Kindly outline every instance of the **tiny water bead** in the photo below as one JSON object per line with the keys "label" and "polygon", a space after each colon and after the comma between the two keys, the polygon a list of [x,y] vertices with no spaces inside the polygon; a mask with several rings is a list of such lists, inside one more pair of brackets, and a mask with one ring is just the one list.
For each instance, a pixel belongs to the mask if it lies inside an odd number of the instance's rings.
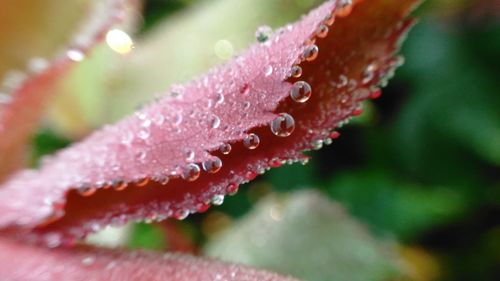
{"label": "tiny water bead", "polygon": [[223,204],[224,200],[224,195],[215,195],[212,199],[211,201],[213,205],[214,205],[218,206]]}
{"label": "tiny water bead", "polygon": [[96,191],[96,188],[93,187],[87,184],[84,184],[78,188],[78,191],[81,196],[85,196],[85,197],[93,195]]}
{"label": "tiny water bead", "polygon": [[382,94],[381,89],[376,89],[372,91],[370,95],[370,98],[375,99],[379,98],[381,95]]}
{"label": "tiny water bead", "polygon": [[279,137],[287,137],[291,135],[295,128],[295,122],[292,116],[286,113],[280,113],[279,116],[274,119],[270,124],[270,128],[273,134]]}
{"label": "tiny water bead", "polygon": [[134,181],[135,185],[139,187],[143,187],[147,185],[149,182],[149,178],[147,177],[143,177],[145,178],[136,179],[138,180]]}
{"label": "tiny water bead", "polygon": [[185,151],[185,159],[188,161],[192,161],[194,159],[195,155],[194,151],[193,151],[189,149]]}
{"label": "tiny water bead", "polygon": [[208,160],[202,163],[203,170],[209,173],[216,173],[220,170],[222,166],[222,162],[220,158],[216,157],[213,158]]}
{"label": "tiny water bead", "polygon": [[226,155],[230,153],[232,149],[232,146],[230,144],[226,143],[222,144],[219,148],[219,150],[222,154]]}
{"label": "tiny water bead", "polygon": [[244,138],[243,143],[246,148],[251,150],[255,149],[259,146],[260,142],[260,138],[256,135],[257,134],[251,133]]}
{"label": "tiny water bead", "polygon": [[242,88],[240,89],[240,93],[244,95],[248,95],[250,92],[250,88],[249,84],[244,84]]}
{"label": "tiny water bead", "polygon": [[362,77],[362,82],[363,84],[367,84],[372,81],[375,76],[375,72],[377,68],[378,67],[374,64],[369,64],[363,72]]}
{"label": "tiny water bead", "polygon": [[184,180],[189,181],[195,181],[200,175],[200,169],[198,165],[194,163],[189,163],[183,170],[182,175],[181,175]]}
{"label": "tiny water bead", "polygon": [[291,77],[297,78],[301,77],[302,73],[302,68],[300,66],[296,65],[294,65],[293,67],[292,65],[291,72]]}
{"label": "tiny water bead", "polygon": [[188,217],[189,213],[189,211],[184,209],[180,209],[176,211],[175,210],[174,217],[175,219],[179,220],[183,220]]}
{"label": "tiny water bead", "polygon": [[127,183],[125,181],[121,180],[114,180],[112,183],[112,188],[117,191],[119,191],[123,190],[127,187]]}
{"label": "tiny water bead", "polygon": [[290,92],[290,96],[293,100],[297,102],[302,103],[306,102],[311,97],[312,91],[311,87],[307,82],[303,81],[298,81],[293,84],[293,85]]}
{"label": "tiny water bead", "polygon": [[258,27],[255,33],[256,40],[261,43],[263,43],[269,40],[269,39],[272,35],[273,31],[271,27],[267,26],[262,26]]}
{"label": "tiny water bead", "polygon": [[325,24],[329,26],[331,26],[335,21],[335,19],[334,14],[332,14],[328,15],[326,18],[325,16],[324,23]]}
{"label": "tiny water bead", "polygon": [[327,35],[329,30],[327,25],[323,24],[319,25],[316,31],[316,36],[320,38],[325,38]]}
{"label": "tiny water bead", "polygon": [[319,48],[315,45],[314,44],[306,47],[303,54],[305,60],[308,61],[312,61],[316,59],[318,55],[319,51]]}
{"label": "tiny water bead", "polygon": [[226,191],[227,191],[229,195],[235,195],[238,191],[239,187],[238,184],[234,183],[231,183],[227,186]]}
{"label": "tiny water bead", "polygon": [[210,126],[215,129],[217,129],[220,125],[221,121],[219,117],[215,115],[213,115],[210,120]]}
{"label": "tiny water bead", "polygon": [[265,67],[264,72],[264,73],[266,77],[270,76],[273,72],[273,67],[270,65],[269,65]]}

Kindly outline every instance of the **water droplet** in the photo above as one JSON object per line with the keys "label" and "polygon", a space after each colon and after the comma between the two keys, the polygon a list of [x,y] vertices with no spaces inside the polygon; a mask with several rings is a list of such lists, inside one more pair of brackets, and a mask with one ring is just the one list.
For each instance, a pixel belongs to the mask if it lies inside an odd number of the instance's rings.
{"label": "water droplet", "polygon": [[333,139],[337,139],[340,135],[340,133],[336,131],[334,131],[329,134],[329,138]]}
{"label": "water droplet", "polygon": [[211,205],[206,203],[199,203],[196,208],[198,213],[203,213],[205,212],[209,209]]}
{"label": "water droplet", "polygon": [[217,205],[222,205],[224,201],[224,195],[215,195],[212,199],[211,201],[213,205],[219,206]]}
{"label": "water droplet", "polygon": [[305,60],[308,61],[312,61],[316,59],[318,55],[319,51],[319,48],[315,45],[308,45],[304,51],[303,55]]}
{"label": "water droplet", "polygon": [[189,211],[187,210],[182,209],[178,209],[174,214],[174,218],[178,220],[183,220],[188,217],[189,213]]}
{"label": "water droplet", "polygon": [[326,18],[325,16],[324,23],[327,25],[331,26],[335,21],[335,19],[334,14],[332,14],[328,15]]}
{"label": "water droplet", "polygon": [[340,75],[339,78],[339,82],[337,84],[337,88],[342,88],[346,86],[347,86],[348,82],[349,82],[347,77],[344,75]]}
{"label": "water droplet", "polygon": [[81,262],[82,262],[83,265],[88,266],[92,265],[95,261],[95,258],[91,256],[90,256],[83,258]]}
{"label": "water droplet", "polygon": [[293,67],[292,65],[291,72],[291,77],[298,78],[302,75],[302,68],[300,66],[296,65],[294,65]]}
{"label": "water droplet", "polygon": [[119,191],[124,190],[127,186],[126,182],[122,180],[118,179],[119,180],[114,180],[112,183],[112,187],[117,191]]}
{"label": "water droplet", "polygon": [[322,148],[323,146],[323,140],[319,139],[314,141],[311,144],[314,150],[318,150]]}
{"label": "water droplet", "polygon": [[93,187],[89,184],[84,184],[79,187],[78,186],[78,191],[81,196],[85,196],[85,197],[93,195],[96,191],[96,188]]}
{"label": "water droplet", "polygon": [[248,171],[245,175],[245,178],[249,181],[254,180],[257,176],[258,174],[256,172],[252,171]]}
{"label": "water droplet", "polygon": [[203,170],[209,173],[215,173],[219,171],[221,169],[222,165],[222,161],[218,157],[214,157],[214,158],[208,160],[202,163]]}
{"label": "water droplet", "polygon": [[146,128],[150,127],[151,123],[152,123],[150,119],[144,119],[142,123],[141,124],[142,127]]}
{"label": "water droplet", "polygon": [[230,144],[226,143],[224,144],[223,144],[219,147],[219,151],[223,154],[226,155],[230,153],[232,148],[232,146]]}
{"label": "water droplet", "polygon": [[215,129],[219,127],[221,122],[219,117],[217,115],[213,115],[211,118],[210,122],[210,126]]}
{"label": "water droplet", "polygon": [[188,161],[192,161],[194,159],[195,155],[194,151],[189,149],[185,151],[185,157],[187,158],[184,158]]}
{"label": "water droplet", "polygon": [[269,65],[265,67],[265,69],[264,73],[266,77],[270,76],[273,72],[273,67],[270,65]]}
{"label": "water droplet", "polygon": [[312,91],[311,87],[307,82],[303,81],[298,81],[293,84],[293,85],[290,92],[290,96],[293,100],[297,102],[302,103],[306,102],[311,97]]}
{"label": "water droplet", "polygon": [[182,176],[183,179],[187,181],[195,181],[200,175],[200,169],[198,165],[194,163],[191,163],[184,167],[181,177]]}
{"label": "water droplet", "polygon": [[273,158],[269,163],[270,166],[274,168],[278,168],[278,167],[282,166],[283,162],[278,158]]}
{"label": "water droplet", "polygon": [[84,53],[79,50],[75,49],[71,49],[66,52],[67,57],[72,60],[77,62],[82,61],[85,57]]}
{"label": "water droplet", "polygon": [[242,88],[240,89],[240,93],[244,95],[248,95],[250,92],[250,86],[248,84],[244,84]]}
{"label": "water droplet", "polygon": [[252,133],[250,134],[244,138],[243,143],[246,148],[252,150],[257,148],[260,142],[260,139],[256,134]]}
{"label": "water droplet", "polygon": [[327,35],[329,30],[327,25],[323,24],[319,25],[316,31],[316,36],[320,38],[325,38]]}
{"label": "water droplet", "polygon": [[360,107],[357,108],[352,111],[352,115],[354,116],[358,116],[362,114],[363,113],[363,109]]}
{"label": "water droplet", "polygon": [[134,181],[134,184],[138,187],[142,187],[146,186],[149,182],[149,178],[148,177],[144,177]]}
{"label": "water droplet", "polygon": [[349,16],[352,10],[352,0],[342,0],[339,5],[339,8],[336,13],[340,17],[344,17]]}
{"label": "water droplet", "polygon": [[270,124],[270,128],[273,134],[279,137],[286,137],[291,135],[295,128],[295,124],[294,120],[292,116],[286,113],[280,113]]}
{"label": "water droplet", "polygon": [[165,118],[162,114],[158,114],[153,117],[153,122],[157,125],[159,126],[163,124],[165,120]]}
{"label": "water droplet", "polygon": [[331,145],[333,141],[332,140],[331,138],[327,138],[324,140],[324,144],[327,145]]}
{"label": "water droplet", "polygon": [[250,108],[251,103],[247,101],[245,103],[244,101],[243,108],[246,109]]}
{"label": "water droplet", "polygon": [[224,95],[220,92],[218,93],[217,94],[216,103],[218,104],[222,104],[224,101]]}
{"label": "water droplet", "polygon": [[367,84],[371,81],[372,81],[375,76],[376,66],[375,64],[369,64],[363,72],[362,77],[362,82],[363,84]]}
{"label": "water droplet", "polygon": [[182,120],[182,115],[179,113],[177,113],[174,118],[173,123],[175,126],[179,126],[181,124]]}
{"label": "water droplet", "polygon": [[261,26],[259,27],[258,27],[255,33],[256,40],[261,43],[263,43],[267,41],[271,37],[273,32],[271,27],[267,26]]}
{"label": "water droplet", "polygon": [[138,137],[143,140],[145,140],[149,138],[150,134],[150,130],[147,128],[141,128],[138,133]]}
{"label": "water droplet", "polygon": [[146,152],[141,150],[142,151],[138,151],[135,155],[135,158],[141,162],[143,162],[145,160],[147,155]]}
{"label": "water droplet", "polygon": [[372,99],[376,99],[380,97],[382,93],[381,90],[382,89],[376,89],[372,91],[370,96]]}
{"label": "water droplet", "polygon": [[229,195],[235,195],[238,191],[239,187],[238,184],[234,183],[231,183],[227,186],[226,191],[227,191]]}

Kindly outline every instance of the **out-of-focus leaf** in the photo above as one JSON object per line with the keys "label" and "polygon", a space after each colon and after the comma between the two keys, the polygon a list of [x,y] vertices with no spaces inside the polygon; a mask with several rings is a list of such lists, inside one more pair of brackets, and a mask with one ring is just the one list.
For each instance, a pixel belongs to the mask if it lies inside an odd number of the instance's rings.
{"label": "out-of-focus leaf", "polygon": [[212,281],[216,280],[239,281],[297,281],[297,280],[239,265],[234,265],[212,260],[197,258],[191,256],[168,253],[164,254],[144,251],[136,252],[128,252],[120,250],[111,250],[86,247],[77,247],[73,249],[52,249],[30,245],[21,242],[0,237],[0,280],[12,281],[16,280],[31,281],[52,281],[56,280],[75,281],[135,281],[139,280],[158,281]]}
{"label": "out-of-focus leaf", "polygon": [[340,205],[329,201],[321,194],[310,191],[300,191],[286,195],[274,196],[266,198],[261,202],[248,214],[230,228],[208,243],[205,250],[208,255],[226,260],[264,268],[311,281],[333,280],[340,281],[389,280],[399,275],[394,249],[386,243],[375,240],[364,227],[350,217]]}
{"label": "out-of-focus leaf", "polygon": [[328,193],[345,205],[350,212],[367,223],[375,230],[381,234],[395,234],[402,239],[412,238],[434,225],[450,221],[467,210],[467,201],[464,194],[457,192],[453,188],[439,187],[431,187],[403,182],[392,177],[383,171],[375,170],[362,172],[346,172],[338,173],[328,185]]}

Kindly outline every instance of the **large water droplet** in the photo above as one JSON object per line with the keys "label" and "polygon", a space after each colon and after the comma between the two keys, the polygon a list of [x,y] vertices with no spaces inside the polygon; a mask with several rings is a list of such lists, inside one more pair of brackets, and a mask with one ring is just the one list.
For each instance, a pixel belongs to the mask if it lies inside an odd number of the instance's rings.
{"label": "large water droplet", "polygon": [[226,155],[230,153],[232,148],[232,146],[230,144],[226,143],[224,144],[223,144],[219,147],[219,151],[223,154]]}
{"label": "large water droplet", "polygon": [[312,91],[311,87],[307,82],[303,81],[298,81],[293,84],[293,85],[290,92],[290,96],[293,100],[297,102],[302,103],[306,102],[311,97]]}
{"label": "large water droplet", "polygon": [[295,128],[295,124],[294,120],[292,116],[286,113],[280,113],[279,116],[274,119],[270,124],[270,128],[273,134],[280,137],[286,137],[290,135],[291,135]]}
{"label": "large water droplet", "polygon": [[219,171],[221,169],[222,165],[222,161],[218,157],[214,157],[214,158],[208,160],[202,163],[203,170],[209,173],[215,173]]}
{"label": "large water droplet", "polygon": [[258,27],[255,33],[255,36],[258,42],[262,43],[267,41],[271,37],[273,32],[271,27],[267,26],[261,26],[259,27]]}
{"label": "large water droplet", "polygon": [[243,143],[246,148],[252,150],[257,148],[260,143],[260,139],[256,134],[252,133],[250,134],[244,138]]}
{"label": "large water droplet", "polygon": [[304,51],[303,55],[305,60],[308,61],[312,61],[316,59],[318,55],[319,51],[319,48],[315,45],[308,45]]}
{"label": "large water droplet", "polygon": [[182,176],[183,179],[187,181],[195,181],[200,175],[200,169],[198,165],[194,163],[191,163],[184,167],[181,177]]}

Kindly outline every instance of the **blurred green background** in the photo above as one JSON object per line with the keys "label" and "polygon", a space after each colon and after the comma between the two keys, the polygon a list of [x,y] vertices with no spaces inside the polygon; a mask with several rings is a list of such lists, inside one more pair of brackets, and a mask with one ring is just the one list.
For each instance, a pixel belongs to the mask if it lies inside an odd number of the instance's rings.
{"label": "blurred green background", "polygon": [[[500,59],[500,3],[496,1],[472,1],[430,0],[417,10],[420,23],[412,30],[401,51],[406,60],[380,98],[365,105],[365,113],[340,130],[341,137],[320,151],[312,152],[312,160],[306,167],[298,164],[275,169],[244,186],[221,206],[211,208],[207,213],[192,215],[186,221],[161,224],[141,224],[133,226],[126,243],[132,247],[143,247],[160,250],[167,249],[214,253],[223,258],[241,261],[314,280],[397,280],[500,280]],[[205,9],[212,11],[236,4],[235,0],[209,2],[180,0],[149,0],[144,3],[143,19],[137,32],[137,38],[145,38],[166,21],[176,21],[186,11]],[[270,205],[289,210],[290,220],[279,229],[265,226],[283,236],[276,239],[290,242],[278,248],[264,252],[254,251],[256,247],[219,241],[221,236],[234,242],[248,234],[256,239],[267,234],[237,232],[264,216],[257,209]],[[268,24],[274,27],[295,18],[319,1],[276,1],[243,1],[255,6],[256,13],[266,10],[268,22],[260,22],[258,17],[248,21],[254,25]],[[71,140],[47,127],[36,136],[34,153],[36,158],[69,144]],[[305,189],[318,190],[331,199],[318,205],[333,205],[320,210],[307,204],[302,207],[303,216],[294,213],[297,197],[317,201],[317,195],[296,191]],[[345,248],[333,248],[322,256],[306,255],[298,266],[302,255],[291,258],[276,252],[300,248],[302,253],[341,243],[352,246]],[[252,42],[253,29],[241,31],[241,40],[234,43],[236,51]],[[353,269],[340,276],[341,268],[329,275],[329,265],[345,264]],[[322,216],[325,226],[312,220],[310,226],[302,221]],[[217,61],[210,61],[206,67],[193,66],[193,75]],[[366,249],[379,254],[361,254],[359,260],[353,256]],[[382,259],[387,259],[389,265],[368,266]],[[229,251],[243,253],[238,256],[220,250],[230,246]],[[333,214],[346,212],[343,216],[329,218],[330,210]],[[321,260],[328,262],[322,267],[313,266]],[[195,46],[212,51],[213,46]],[[265,237],[258,244],[268,245]],[[303,270],[297,274],[291,266]],[[383,267],[388,267],[387,272],[381,273]],[[236,15],[245,11],[233,11]],[[266,262],[269,258],[277,263]]]}

